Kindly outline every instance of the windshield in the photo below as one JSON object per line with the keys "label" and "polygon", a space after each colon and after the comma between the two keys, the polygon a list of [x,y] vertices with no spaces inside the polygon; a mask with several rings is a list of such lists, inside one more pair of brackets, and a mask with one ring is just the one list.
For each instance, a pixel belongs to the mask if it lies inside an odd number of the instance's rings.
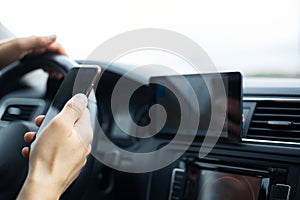
{"label": "windshield", "polygon": [[220,70],[240,70],[244,75],[253,76],[300,76],[300,9],[299,0],[247,0],[243,1],[235,0],[207,0],[203,1],[195,0],[184,1],[180,0],[155,0],[149,1],[131,0],[125,1],[121,0],[99,1],[35,1],[31,0],[23,1],[10,0],[3,2],[0,14],[1,23],[17,37],[54,34],[58,35],[58,40],[64,47],[72,58],[79,59],[86,59],[91,52],[104,41],[118,34],[135,29],[144,28],[159,28],[168,29],[183,34],[199,44],[207,53]]}

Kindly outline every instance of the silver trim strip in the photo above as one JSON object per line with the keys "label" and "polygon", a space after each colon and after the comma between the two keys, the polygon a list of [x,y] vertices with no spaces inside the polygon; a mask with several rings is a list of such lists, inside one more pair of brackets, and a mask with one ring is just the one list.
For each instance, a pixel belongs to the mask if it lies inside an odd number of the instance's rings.
{"label": "silver trim strip", "polygon": [[266,140],[256,139],[242,138],[242,142],[246,142],[257,143],[262,143],[277,144],[285,144],[292,145],[296,145],[300,146],[300,143],[298,142],[292,142],[280,141]]}
{"label": "silver trim strip", "polygon": [[280,97],[243,97],[243,101],[275,101],[290,102],[299,102],[300,104],[300,98],[298,97],[286,97],[288,98]]}
{"label": "silver trim strip", "polygon": [[174,184],[174,180],[176,172],[184,172],[184,169],[176,168],[174,168],[172,172],[171,181],[169,192],[169,196],[168,200],[171,200],[172,194],[172,189]]}

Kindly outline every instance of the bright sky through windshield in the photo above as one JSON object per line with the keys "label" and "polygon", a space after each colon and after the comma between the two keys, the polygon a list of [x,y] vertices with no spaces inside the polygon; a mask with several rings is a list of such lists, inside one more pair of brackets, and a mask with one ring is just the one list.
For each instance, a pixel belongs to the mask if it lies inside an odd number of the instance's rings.
{"label": "bright sky through windshield", "polygon": [[55,33],[71,57],[78,59],[84,59],[99,45],[105,40],[123,32],[139,28],[158,28],[169,29],[183,34],[195,41],[204,48],[219,68],[227,70],[232,69],[241,71],[245,74],[267,73],[272,74],[300,74],[300,9],[299,0],[243,0],[208,0],[204,1],[194,0],[185,1],[181,0],[157,0],[145,1],[141,0],[77,1],[35,1],[31,0],[23,1],[10,0],[1,3],[0,21],[17,36],[46,35]]}

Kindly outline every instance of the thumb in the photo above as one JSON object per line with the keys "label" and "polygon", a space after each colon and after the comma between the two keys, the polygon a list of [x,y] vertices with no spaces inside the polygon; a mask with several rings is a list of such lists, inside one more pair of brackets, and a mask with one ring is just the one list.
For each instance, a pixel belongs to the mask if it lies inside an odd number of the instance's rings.
{"label": "thumb", "polygon": [[65,105],[63,109],[60,114],[61,114],[67,123],[73,126],[78,119],[80,118],[87,106],[87,98],[85,94],[80,93],[75,95],[65,104]]}

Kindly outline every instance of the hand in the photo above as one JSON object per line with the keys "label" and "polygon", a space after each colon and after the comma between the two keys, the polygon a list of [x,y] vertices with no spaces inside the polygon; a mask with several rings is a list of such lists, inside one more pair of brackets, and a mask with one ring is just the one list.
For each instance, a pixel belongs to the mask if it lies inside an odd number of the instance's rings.
{"label": "hand", "polygon": [[[29,168],[28,175],[21,191],[17,199],[58,199],[61,195],[75,179],[79,175],[81,168],[85,165],[87,156],[91,150],[92,130],[90,118],[90,114],[87,108],[87,100],[86,96],[82,94],[78,94],[68,101],[63,109],[45,128],[36,139],[35,143],[29,152],[29,147],[23,148],[22,153],[25,156],[29,157]],[[24,137],[27,142],[31,142],[35,133],[29,132]],[[43,117],[38,117],[35,121],[37,125],[41,124]]]}
{"label": "hand", "polygon": [[56,40],[56,36],[52,35],[54,36],[42,37],[34,37],[18,38],[14,39],[4,42],[0,43],[0,70],[9,64],[13,62],[21,59],[28,55],[38,55],[47,52],[54,52],[59,54],[66,55],[65,51],[59,44],[55,42]]}

